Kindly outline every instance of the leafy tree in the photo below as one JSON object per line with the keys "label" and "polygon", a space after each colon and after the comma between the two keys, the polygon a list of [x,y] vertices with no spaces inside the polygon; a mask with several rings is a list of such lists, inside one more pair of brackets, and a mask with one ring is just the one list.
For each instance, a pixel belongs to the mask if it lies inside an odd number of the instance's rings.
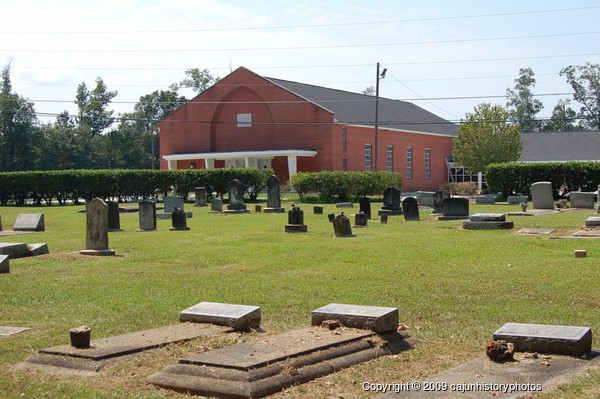
{"label": "leafy tree", "polygon": [[375,87],[371,86],[367,87],[360,93],[367,95],[374,96],[375,94]]}
{"label": "leafy tree", "polygon": [[562,69],[560,75],[566,77],[567,81],[571,86],[575,92],[573,96],[574,100],[583,105],[581,108],[578,116],[582,119],[582,123],[586,125],[589,129],[596,130],[600,129],[600,64],[595,64],[587,63],[582,66],[569,66]]}
{"label": "leafy tree", "polygon": [[7,171],[32,170],[36,169],[40,153],[41,137],[33,104],[12,91],[12,85],[10,77],[10,62],[2,71],[0,86],[0,170]]}
{"label": "leafy tree", "polygon": [[536,115],[542,110],[543,106],[541,101],[533,98],[532,91],[536,83],[533,70],[530,68],[521,68],[519,71],[519,76],[515,81],[515,85],[514,89],[507,89],[506,94],[507,100],[507,106],[511,121],[519,124],[522,131],[527,132],[539,131],[539,125],[536,119]]}
{"label": "leafy tree", "polygon": [[517,124],[511,123],[509,113],[503,106],[483,103],[475,107],[474,113],[467,113],[458,130],[458,136],[454,138],[454,144],[453,155],[456,161],[472,172],[484,171],[487,166],[494,163],[518,161],[522,148],[521,131]]}
{"label": "leafy tree", "polygon": [[559,100],[557,104],[554,108],[550,119],[544,126],[544,131],[559,132],[565,132],[582,130],[581,126],[577,121],[577,113],[569,106],[571,101],[567,99],[565,100]]}
{"label": "leafy tree", "polygon": [[114,111],[106,110],[112,99],[117,96],[117,91],[108,91],[102,79],[99,76],[96,80],[96,87],[90,91],[84,82],[78,86],[76,96],[76,103],[78,107],[78,125],[91,136],[96,136],[102,134],[105,129],[111,126],[114,121],[113,115]]}
{"label": "leafy tree", "polygon": [[40,168],[46,170],[54,170],[77,169],[83,168],[85,159],[78,135],[78,130],[73,117],[70,117],[67,111],[64,111],[56,117],[56,121],[52,124],[45,124],[41,128],[44,139],[44,150],[41,162]]}
{"label": "leafy tree", "polygon": [[170,87],[171,91],[176,91],[182,88],[191,88],[197,93],[201,93],[207,90],[212,85],[221,79],[218,77],[213,77],[210,73],[208,69],[201,70],[198,68],[194,68],[184,71],[187,77],[178,83],[172,84]]}

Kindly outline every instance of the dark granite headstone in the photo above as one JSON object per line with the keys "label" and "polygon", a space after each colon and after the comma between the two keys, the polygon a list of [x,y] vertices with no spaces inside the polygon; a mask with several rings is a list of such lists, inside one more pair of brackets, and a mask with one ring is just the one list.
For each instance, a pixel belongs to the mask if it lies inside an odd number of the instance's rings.
{"label": "dark granite headstone", "polygon": [[115,255],[115,251],[108,248],[108,205],[102,200],[94,197],[86,206],[86,249],[80,251],[80,254],[87,255]]}
{"label": "dark granite headstone", "polygon": [[449,191],[445,191],[441,190],[443,191],[436,191],[433,195],[433,206],[434,210],[433,213],[443,213],[443,200],[451,197]]}
{"label": "dark granite headstone", "polygon": [[468,198],[456,197],[452,198],[445,198],[442,205],[443,209],[443,215],[438,218],[438,220],[450,220],[465,219],[469,218],[469,202]]}
{"label": "dark granite headstone", "polygon": [[363,212],[359,212],[359,213],[355,215],[355,222],[354,227],[368,227],[368,222],[369,218],[367,214]]}
{"label": "dark granite headstone", "polygon": [[244,202],[244,197],[245,188],[243,184],[238,179],[234,179],[229,182],[228,186],[229,202],[225,213],[244,213],[249,212]]}
{"label": "dark granite headstone", "polygon": [[386,214],[381,214],[380,217],[380,224],[387,224],[388,219],[388,215]]}
{"label": "dark granite headstone", "polygon": [[387,187],[384,191],[383,205],[379,211],[379,215],[386,214],[389,216],[402,214],[401,201],[401,195],[400,190],[394,187]]}
{"label": "dark granite headstone", "polygon": [[6,273],[10,273],[9,258],[9,256],[7,255],[0,255],[0,274]]}
{"label": "dark granite headstone", "polygon": [[371,199],[367,197],[362,197],[359,202],[359,206],[360,212],[367,214],[368,219],[371,219]]}
{"label": "dark granite headstone", "polygon": [[156,203],[152,201],[148,201],[144,200],[139,203],[139,231],[155,231],[157,227],[156,216]]}
{"label": "dark granite headstone", "polygon": [[203,207],[207,206],[207,194],[206,187],[195,187],[195,206],[198,207]]}
{"label": "dark granite headstone", "polygon": [[469,221],[463,222],[463,228],[469,230],[484,230],[507,229],[512,229],[514,226],[514,222],[510,221],[506,221],[506,214],[502,213],[478,213],[472,215]]}
{"label": "dark granite headstone", "polygon": [[313,209],[313,213],[316,214],[323,214],[324,207],[322,206],[314,206]]}
{"label": "dark granite headstone", "polygon": [[213,198],[211,201],[211,212],[223,213],[223,203],[222,199],[218,198]]}
{"label": "dark granite headstone", "polygon": [[417,199],[413,197],[407,197],[402,201],[402,205],[404,217],[405,221],[420,221],[419,207]]}
{"label": "dark granite headstone", "polygon": [[269,213],[275,213],[273,212],[282,213],[285,211],[281,206],[280,197],[280,182],[276,175],[271,175],[267,180],[267,206],[264,210],[264,212]]}
{"label": "dark granite headstone", "polygon": [[290,233],[307,232],[307,227],[304,223],[303,216],[303,211],[298,207],[292,204],[292,209],[288,213],[288,224],[285,225],[285,232]]}
{"label": "dark granite headstone", "polygon": [[105,201],[108,206],[108,231],[111,232],[122,231],[120,225],[120,221],[119,206],[118,202],[110,201]]}
{"label": "dark granite headstone", "polygon": [[335,218],[335,214],[333,213],[329,214],[328,213],[328,218],[329,222],[333,223],[331,222],[333,222]]}
{"label": "dark granite headstone", "polygon": [[15,231],[45,231],[45,227],[44,214],[19,214],[14,224],[13,229]]}
{"label": "dark granite headstone", "polygon": [[187,222],[186,213],[182,210],[176,207],[171,214],[172,222],[172,228],[169,230],[189,230],[191,229],[187,226]]}
{"label": "dark granite headstone", "polygon": [[333,222],[334,232],[336,237],[341,238],[345,238],[356,237],[352,232],[352,230],[349,218],[342,213],[334,218]]}

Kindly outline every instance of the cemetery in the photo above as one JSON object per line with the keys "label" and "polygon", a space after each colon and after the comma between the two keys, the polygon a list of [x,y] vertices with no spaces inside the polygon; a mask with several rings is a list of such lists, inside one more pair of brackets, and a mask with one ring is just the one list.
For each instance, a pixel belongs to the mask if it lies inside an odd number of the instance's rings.
{"label": "cemetery", "polygon": [[[187,397],[185,393],[223,397],[318,398],[491,397],[493,392],[438,393],[426,392],[387,392],[365,389],[379,384],[416,382],[440,388],[454,384],[540,384],[542,391],[519,392],[549,399],[582,389],[592,397],[600,395],[600,362],[597,333],[600,328],[599,293],[600,221],[587,193],[575,198],[578,208],[555,209],[544,185],[536,186],[524,212],[519,201],[484,201],[452,196],[443,192],[421,192],[418,197],[405,196],[398,190],[387,190],[388,196],[344,203],[304,204],[292,196],[281,201],[274,185],[252,202],[243,197],[240,182],[233,182],[226,197],[208,200],[205,190],[195,186],[196,199],[178,199],[163,212],[154,201],[137,202],[138,212],[114,212],[107,200],[93,199],[85,204],[38,209],[24,206],[0,206],[4,231],[23,222],[44,227],[27,230],[27,235],[1,235],[1,247],[32,251],[24,242],[43,242],[45,250],[33,256],[0,255],[0,393],[7,398],[46,395],[73,398],[120,397]],[[515,360],[504,364],[490,359],[485,350],[490,341],[509,343]],[[368,221],[376,208],[382,221]],[[83,345],[72,339],[84,333]],[[188,218],[184,208],[193,209],[193,218]]]}

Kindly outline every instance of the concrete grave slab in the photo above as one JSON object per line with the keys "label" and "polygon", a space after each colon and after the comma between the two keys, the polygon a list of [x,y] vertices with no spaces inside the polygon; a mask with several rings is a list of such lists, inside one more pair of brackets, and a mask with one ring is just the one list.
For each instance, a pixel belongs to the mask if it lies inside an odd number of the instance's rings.
{"label": "concrete grave slab", "polygon": [[19,231],[7,230],[4,230],[0,231],[0,236],[8,236],[19,235],[32,234],[35,232],[27,231]]}
{"label": "concrete grave slab", "polygon": [[9,255],[0,255],[0,274],[10,273]]}
{"label": "concrete grave slab", "polygon": [[30,330],[30,328],[24,327],[23,327],[22,327],[0,326],[0,337],[5,337],[21,333]]}
{"label": "concrete grave slab", "polygon": [[346,327],[366,329],[376,332],[396,331],[398,327],[398,308],[388,307],[382,307],[342,304],[333,303],[312,311],[311,322],[312,326],[320,326],[324,321],[331,320],[337,320]]}
{"label": "concrete grave slab", "polygon": [[19,258],[23,257],[28,256],[28,249],[26,243],[0,243],[0,255],[9,255],[11,259]]}
{"label": "concrete grave slab", "polygon": [[347,329],[332,331],[322,328],[307,328],[209,351],[182,359],[176,364],[168,367],[164,370],[149,377],[148,381],[153,384],[176,391],[219,398],[260,398],[277,392],[287,387],[303,383],[353,365],[387,355],[398,353],[411,347],[411,343],[396,331],[378,335],[371,331]]}
{"label": "concrete grave slab", "polygon": [[593,216],[586,218],[585,225],[587,227],[600,227],[600,217]]}
{"label": "concrete grave slab", "polygon": [[555,229],[547,228],[524,228],[516,232],[517,234],[530,235],[544,235],[549,234],[555,231]]}
{"label": "concrete grave slab", "polygon": [[506,229],[510,229],[514,228],[514,221],[464,221],[463,224],[463,229],[472,230],[493,230]]}
{"label": "concrete grave slab", "polygon": [[15,222],[13,228],[14,231],[45,231],[44,214],[18,214]]}
{"label": "concrete grave slab", "polygon": [[584,358],[577,358],[569,356],[553,356],[548,361],[541,358],[536,359],[524,353],[515,353],[515,361],[511,362],[497,363],[491,360],[485,355],[414,383],[392,384],[387,393],[377,396],[376,399],[427,399],[431,398],[440,399],[475,399],[495,397],[499,397],[507,399],[528,398],[541,392],[547,392],[558,385],[567,382],[571,379],[585,374],[589,369],[600,367],[600,357],[597,352],[593,352]]}
{"label": "concrete grave slab", "polygon": [[250,328],[256,328],[260,326],[261,318],[261,308],[256,306],[241,305],[209,302],[202,302],[182,311],[179,314],[179,320],[183,322],[208,323],[230,327],[234,329],[239,330]]}
{"label": "concrete grave slab", "polygon": [[504,213],[478,213],[471,215],[470,220],[474,222],[478,221],[497,222],[501,222],[506,221],[506,214]]}
{"label": "concrete grave slab", "polygon": [[516,323],[506,323],[499,329],[493,333],[493,340],[502,340],[513,343],[516,351],[522,352],[524,351],[574,356],[580,356],[591,351],[592,335],[591,327],[572,326],[548,325]]}
{"label": "concrete grave slab", "polygon": [[555,214],[560,213],[558,210],[552,209],[533,209],[523,212],[511,212],[507,213],[507,215],[512,216],[540,216],[551,215]]}
{"label": "concrete grave slab", "polygon": [[146,330],[100,339],[92,340],[89,348],[77,348],[70,345],[63,345],[40,350],[39,354],[34,355],[25,360],[19,367],[28,367],[50,372],[59,372],[65,369],[85,375],[92,375],[100,370],[108,364],[123,360],[133,355],[170,344],[186,341],[204,336],[214,335],[233,331],[226,327],[207,324],[191,323],[180,323],[175,325]]}
{"label": "concrete grave slab", "polygon": [[581,238],[599,238],[600,236],[600,230],[598,229],[594,229],[592,230],[580,230],[574,233],[573,236]]}

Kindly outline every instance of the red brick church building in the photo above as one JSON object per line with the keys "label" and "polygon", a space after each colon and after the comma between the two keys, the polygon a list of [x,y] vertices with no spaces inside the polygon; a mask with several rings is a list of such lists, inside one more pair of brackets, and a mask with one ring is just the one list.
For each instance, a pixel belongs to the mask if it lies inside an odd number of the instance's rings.
{"label": "red brick church building", "polygon": [[393,171],[402,173],[402,191],[437,190],[440,184],[447,181],[448,172],[446,162],[452,151],[452,138],[457,135],[457,126],[411,103],[383,98],[378,99],[377,148],[375,130],[375,97],[366,95],[260,76],[242,66],[190,101],[160,122],[160,146],[161,168],[166,169],[241,167],[273,168],[279,179],[286,182],[293,173],[308,171]]}

